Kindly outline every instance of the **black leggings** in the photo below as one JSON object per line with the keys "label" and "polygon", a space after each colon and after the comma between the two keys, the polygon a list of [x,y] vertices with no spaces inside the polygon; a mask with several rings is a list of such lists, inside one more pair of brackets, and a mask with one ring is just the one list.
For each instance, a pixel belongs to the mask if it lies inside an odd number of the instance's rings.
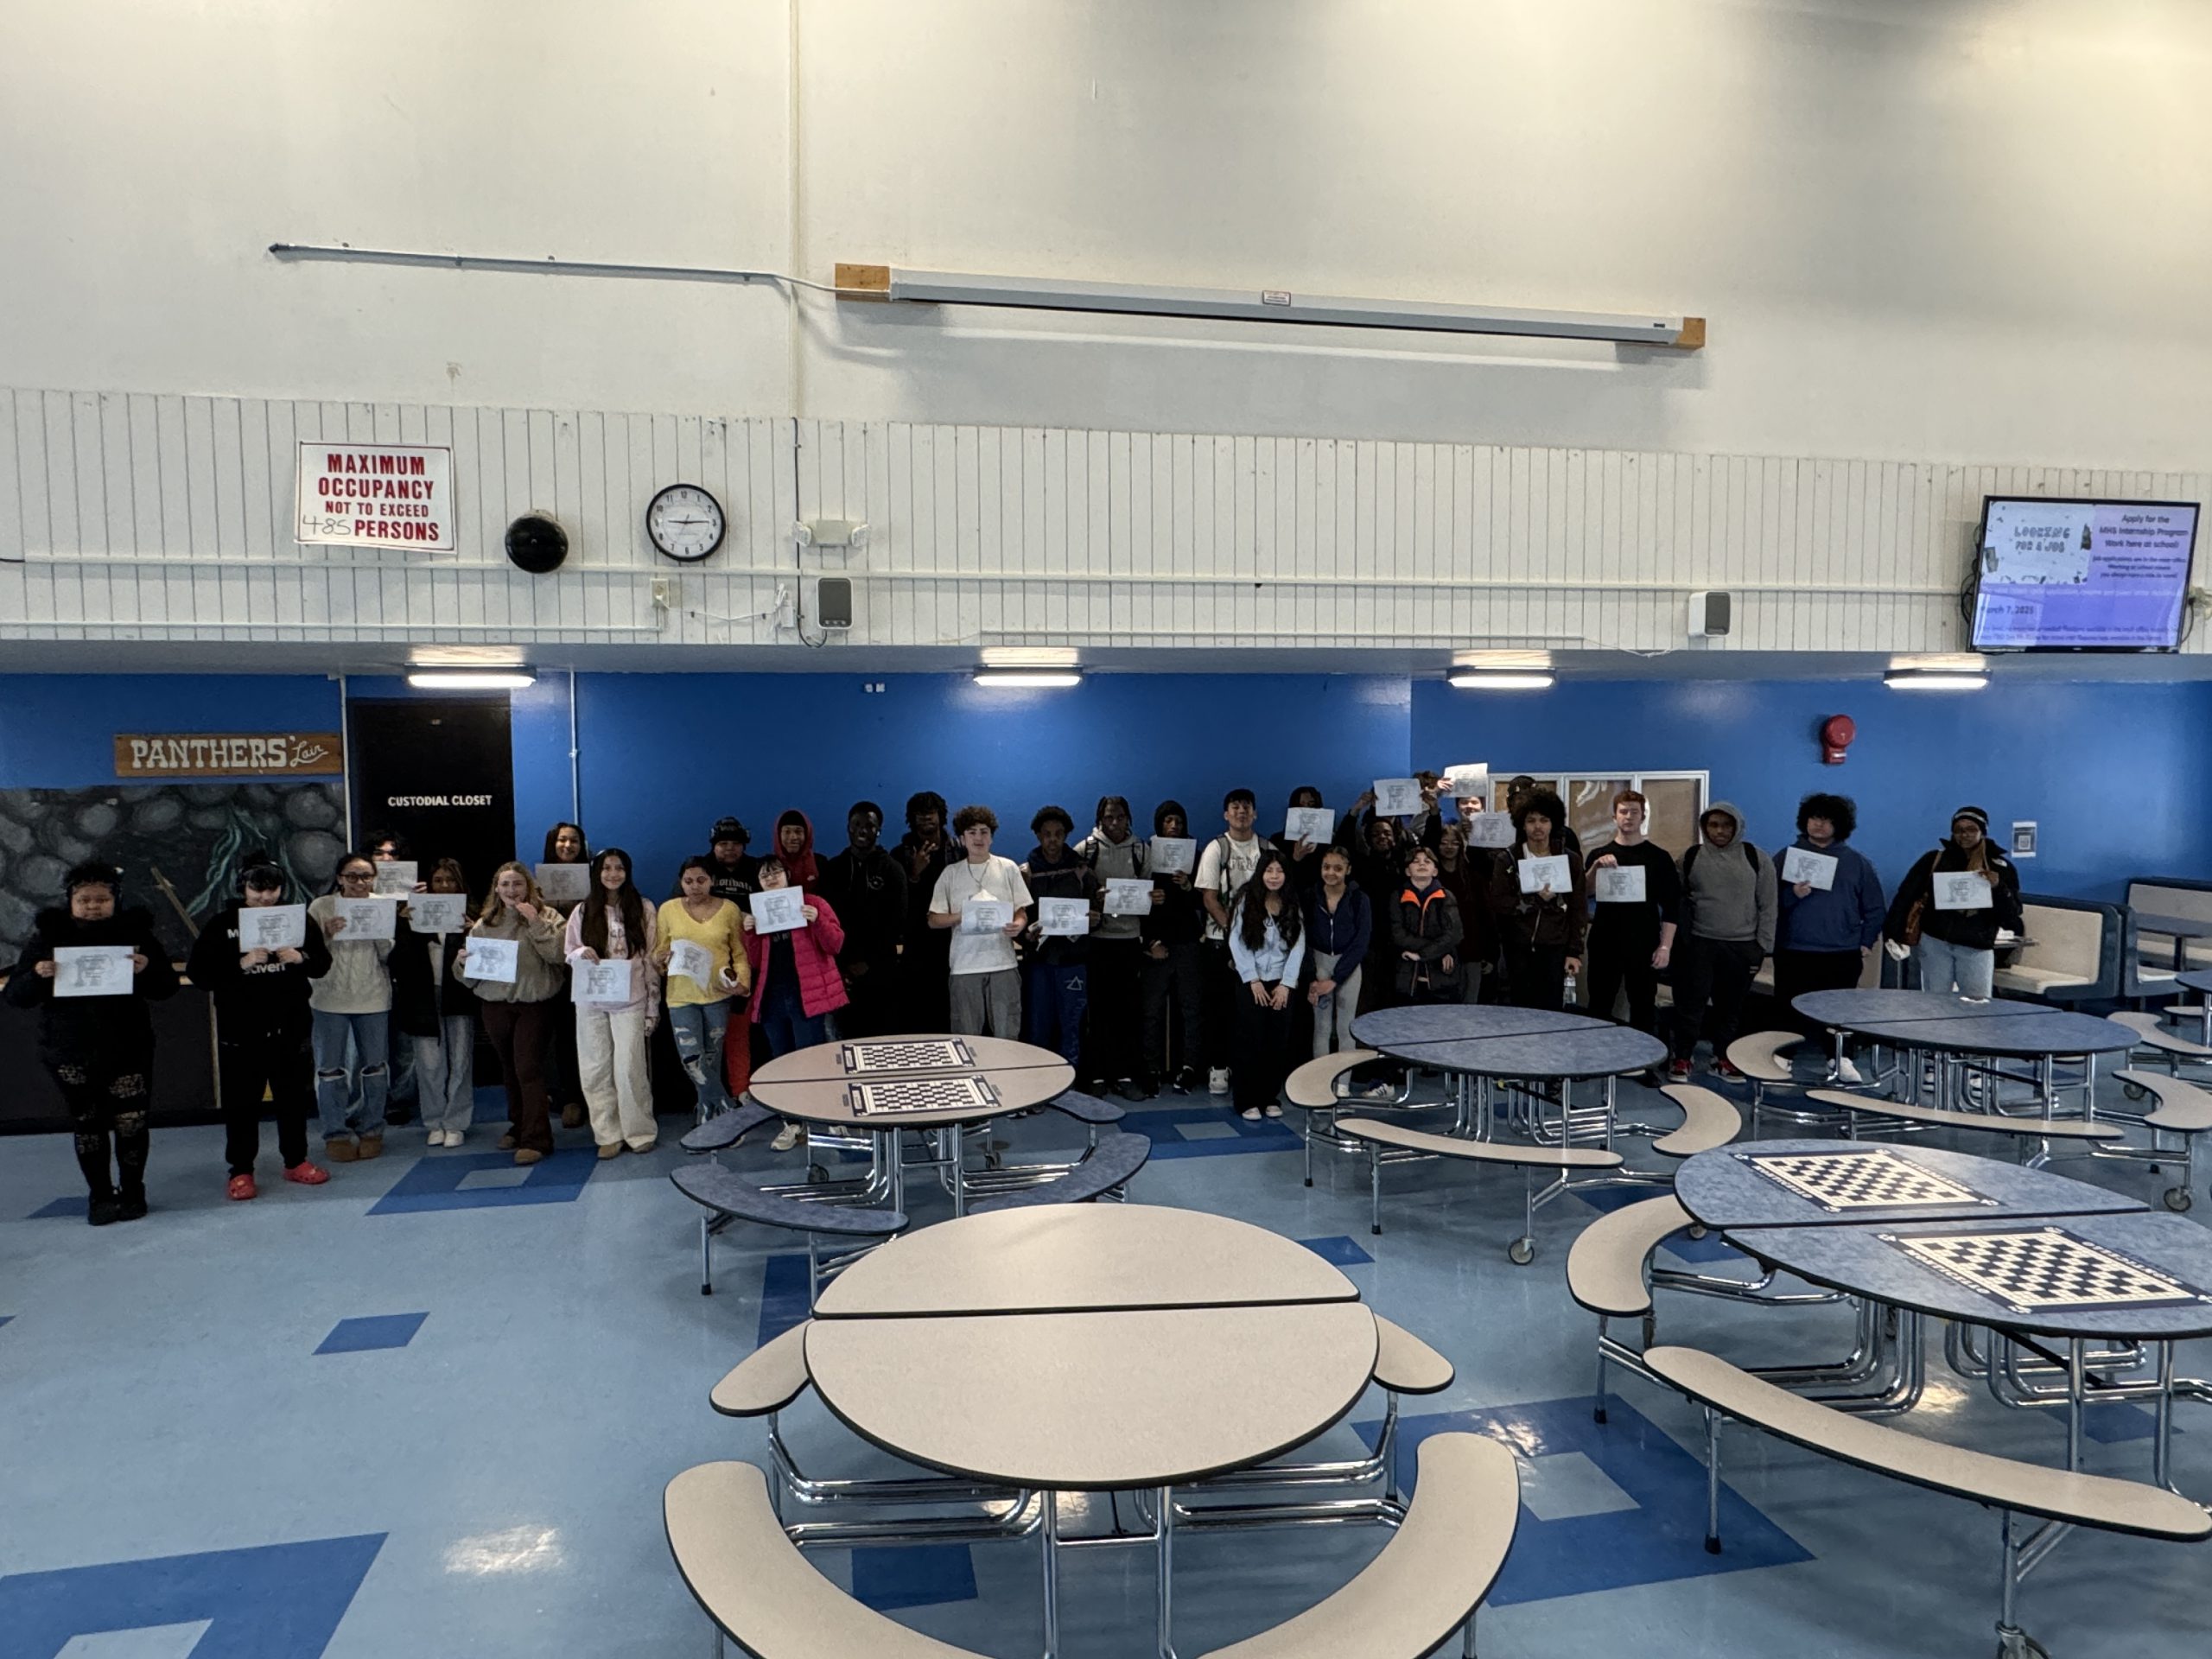
{"label": "black leggings", "polygon": [[[62,1096],[73,1123],[76,1156],[93,1200],[112,1199],[119,1193],[125,1200],[143,1200],[150,1141],[149,1123],[150,1051],[86,1058],[69,1058],[42,1052],[41,1058]],[[111,1173],[111,1135],[112,1139],[114,1173]]]}
{"label": "black leggings", "polygon": [[265,1090],[276,1110],[279,1155],[285,1169],[308,1161],[308,1121],[315,1106],[313,1063],[306,1031],[248,1032],[234,1041],[226,1033],[219,1043],[221,1109],[226,1129],[226,1155],[230,1174],[251,1174],[257,1156],[263,1099]]}

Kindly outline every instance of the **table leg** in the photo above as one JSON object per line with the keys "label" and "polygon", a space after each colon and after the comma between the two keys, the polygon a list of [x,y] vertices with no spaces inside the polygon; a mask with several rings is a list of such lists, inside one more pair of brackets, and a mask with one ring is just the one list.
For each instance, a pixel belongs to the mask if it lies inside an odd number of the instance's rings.
{"label": "table leg", "polygon": [[1609,1075],[1604,1078],[1605,1104],[1605,1147],[1608,1152],[1614,1149],[1615,1131],[1617,1118],[1617,1097],[1618,1077]]}
{"label": "table leg", "polygon": [[1157,1612],[1157,1644],[1160,1659],[1177,1659],[1172,1643],[1172,1577],[1173,1508],[1171,1487],[1161,1487],[1158,1495],[1159,1510],[1157,1556],[1158,1592]]}
{"label": "table leg", "polygon": [[2155,1409],[2156,1425],[2154,1445],[2154,1481],[2158,1485],[2171,1489],[2171,1444],[2172,1408],[2174,1395],[2174,1344],[2171,1340],[2158,1344],[2158,1391]]}
{"label": "table leg", "polygon": [[2085,1372],[2085,1339],[2075,1337],[2069,1341],[2068,1357],[2068,1469],[2077,1471],[2082,1468],[2083,1415],[2086,1387]]}
{"label": "table leg", "polygon": [[953,1124],[949,1127],[950,1154],[951,1194],[955,1218],[965,1216],[964,1147],[965,1125]]}
{"label": "table leg", "polygon": [[895,1126],[887,1134],[877,1132],[879,1155],[887,1172],[893,1208],[903,1211],[905,1207],[903,1151],[900,1133]]}
{"label": "table leg", "polygon": [[1059,1642],[1057,1567],[1058,1530],[1057,1493],[1048,1488],[1039,1492],[1042,1504],[1039,1531],[1042,1563],[1042,1588],[1045,1642],[1043,1659],[1056,1659]]}

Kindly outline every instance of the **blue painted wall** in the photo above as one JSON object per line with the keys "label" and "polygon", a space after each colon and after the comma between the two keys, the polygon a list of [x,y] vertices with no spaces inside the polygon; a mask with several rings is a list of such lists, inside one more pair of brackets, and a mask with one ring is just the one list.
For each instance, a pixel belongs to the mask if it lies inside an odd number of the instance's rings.
{"label": "blue painted wall", "polygon": [[175,732],[339,731],[340,700],[338,683],[323,676],[16,675],[0,675],[0,788],[69,788],[115,780],[112,739],[118,733]]}
{"label": "blue painted wall", "polygon": [[[1984,806],[2002,834],[2014,817],[2039,822],[2039,856],[2022,868],[2026,890],[2117,900],[2130,874],[2212,873],[2212,683],[2110,684],[2037,682],[1973,694],[1907,693],[1857,682],[1566,682],[1542,694],[1471,694],[1429,681],[1413,686],[1414,752],[1429,765],[1478,760],[1510,770],[1709,769],[1714,794],[1743,808],[1751,839],[1764,847],[1788,844],[1802,795],[1820,788],[1852,796],[1859,809],[1857,843],[1891,885],[1947,830],[1948,814],[1962,803]],[[1823,766],[1815,731],[1834,714],[1851,715],[1859,734],[1844,766]]]}

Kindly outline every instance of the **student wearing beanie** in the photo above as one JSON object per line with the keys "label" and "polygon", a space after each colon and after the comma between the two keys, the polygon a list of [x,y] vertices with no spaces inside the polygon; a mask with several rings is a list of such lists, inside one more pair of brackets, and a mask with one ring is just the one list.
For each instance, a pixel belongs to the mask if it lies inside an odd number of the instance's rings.
{"label": "student wearing beanie", "polygon": [[[1988,813],[1980,807],[1966,804],[1952,814],[1949,837],[1915,862],[1891,903],[1884,931],[1885,949],[1897,962],[1916,956],[1923,990],[1986,999],[1993,995],[1994,943],[2000,928],[2018,931],[2024,923],[2016,866],[1988,842]],[[1987,884],[1989,904],[1965,909],[1941,908],[1935,902],[1936,875],[1970,871]]]}

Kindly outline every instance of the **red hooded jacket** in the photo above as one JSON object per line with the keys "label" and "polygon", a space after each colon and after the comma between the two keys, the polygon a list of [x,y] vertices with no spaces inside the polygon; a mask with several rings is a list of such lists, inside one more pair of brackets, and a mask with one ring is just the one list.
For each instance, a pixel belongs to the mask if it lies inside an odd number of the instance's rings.
{"label": "red hooded jacket", "polygon": [[[809,893],[806,901],[818,911],[816,920],[790,935],[804,1013],[810,1018],[845,1007],[849,999],[836,957],[844,941],[843,927],[828,902],[817,894]],[[753,974],[751,1020],[758,1025],[766,1007],[772,938],[747,930],[742,937]]]}
{"label": "red hooded jacket", "polygon": [[[812,894],[820,881],[819,871],[815,852],[815,834],[810,821],[803,811],[794,809],[785,811],[776,820],[772,852],[785,861],[789,885],[798,887]],[[781,831],[786,824],[796,824],[803,830],[804,840],[801,850],[796,855],[784,852]]]}

